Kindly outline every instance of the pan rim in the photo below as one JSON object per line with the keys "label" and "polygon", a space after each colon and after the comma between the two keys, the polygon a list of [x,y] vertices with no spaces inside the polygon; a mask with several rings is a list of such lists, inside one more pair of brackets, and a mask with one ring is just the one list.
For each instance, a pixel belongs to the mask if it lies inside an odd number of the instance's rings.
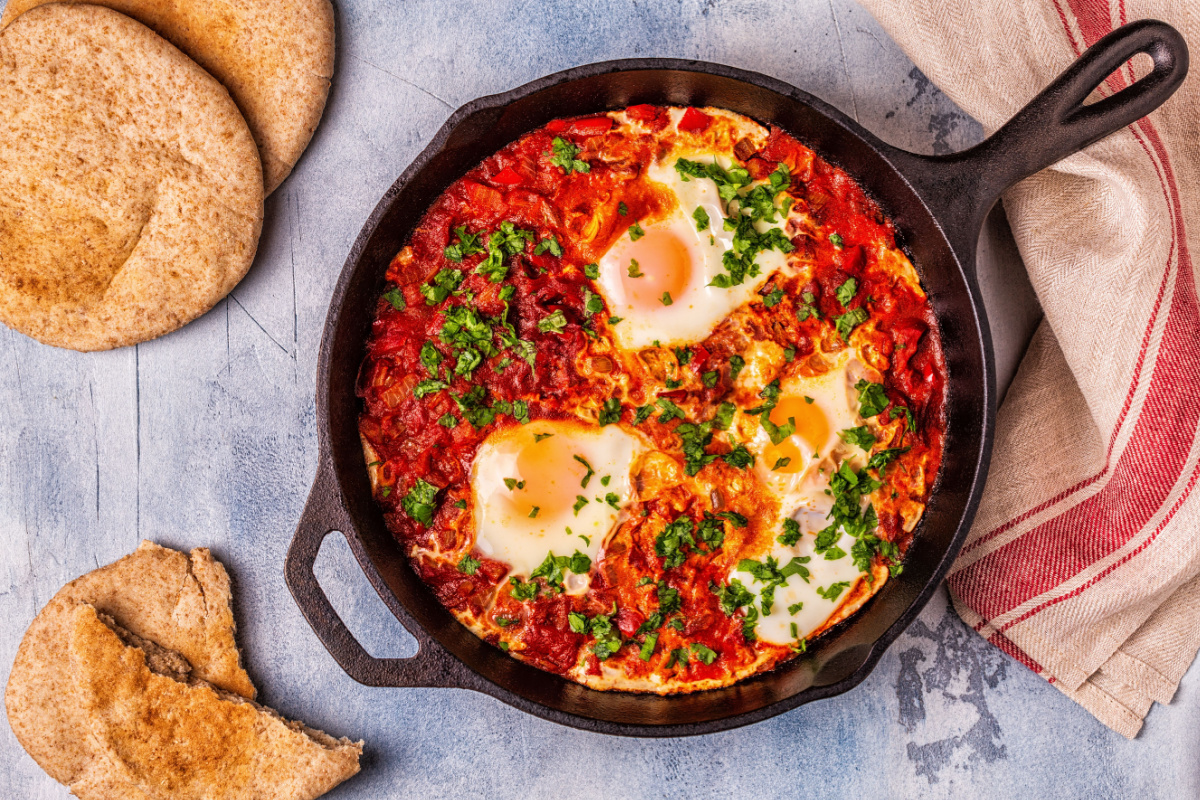
{"label": "pan rim", "polygon": [[[991,342],[981,339],[980,358],[986,384],[978,452],[974,460],[970,486],[954,535],[933,568],[930,578],[901,614],[874,640],[860,666],[841,680],[821,687],[813,685],[749,711],[693,722],[657,724],[615,722],[559,709],[526,697],[490,679],[448,647],[437,634],[415,620],[374,564],[346,498],[345,475],[334,452],[330,403],[333,388],[329,378],[338,325],[345,309],[347,294],[359,271],[366,268],[364,253],[397,194],[443,152],[451,136],[476,113],[504,107],[551,87],[608,74],[662,71],[699,73],[744,83],[805,106],[856,139],[892,168],[935,224],[943,244],[963,274],[974,318],[968,321],[986,338],[986,322],[970,265],[974,254],[966,256],[955,249],[934,211],[927,206],[889,155],[900,151],[884,143],[824,101],[772,77],[713,62],[679,59],[621,59],[584,65],[554,73],[507,91],[477,98],[457,109],[381,198],[354,241],[331,297],[318,359],[316,408],[320,462],[328,465],[345,520],[342,532],[361,567],[389,610],[408,628],[410,619],[458,661],[465,670],[485,685],[466,685],[534,715],[563,724],[600,732],[636,736],[685,736],[726,730],[766,719],[809,702],[844,693],[863,681],[877,665],[884,652],[921,612],[939,586],[963,542],[978,505],[990,457],[992,428],[994,420]],[[752,676],[734,685],[742,686],[762,676]]]}

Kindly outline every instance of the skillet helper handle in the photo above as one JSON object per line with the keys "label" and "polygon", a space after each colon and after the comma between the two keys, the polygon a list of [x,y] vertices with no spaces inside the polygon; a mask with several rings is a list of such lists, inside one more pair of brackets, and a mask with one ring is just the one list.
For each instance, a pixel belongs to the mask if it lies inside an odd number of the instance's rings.
{"label": "skillet helper handle", "polygon": [[351,524],[342,502],[330,459],[323,454],[314,483],[285,560],[285,579],[292,596],[320,641],[341,668],[353,679],[368,686],[400,687],[455,687],[461,685],[451,663],[453,657],[421,631],[414,634],[419,644],[418,654],[410,658],[376,658],[370,655],[354,637],[333,607],[314,574],[314,564],[325,537],[335,531],[344,531]]}
{"label": "skillet helper handle", "polygon": [[[994,170],[990,182],[999,186],[996,193],[1146,116],[1167,100],[1181,84],[1188,72],[1189,54],[1185,40],[1175,28],[1156,20],[1141,20],[1124,26],[1103,37],[978,148]],[[1106,79],[1137,54],[1147,54],[1153,61],[1153,70],[1141,79],[1091,104],[1084,105],[1085,99],[1104,84]]]}
{"label": "skillet helper handle", "polygon": [[[946,156],[921,156],[897,150],[891,157],[910,177],[912,184],[941,222],[956,250],[965,261],[973,263],[977,235],[985,217],[1005,189],[1153,112],[1173,94],[1187,75],[1189,60],[1188,48],[1181,34],[1168,24],[1154,20],[1142,20],[1123,26],[1099,40],[1047,87],[986,140],[966,150]],[[1085,99],[1130,59],[1139,54],[1149,55],[1155,65],[1150,73],[1110,95],[1085,106]]]}

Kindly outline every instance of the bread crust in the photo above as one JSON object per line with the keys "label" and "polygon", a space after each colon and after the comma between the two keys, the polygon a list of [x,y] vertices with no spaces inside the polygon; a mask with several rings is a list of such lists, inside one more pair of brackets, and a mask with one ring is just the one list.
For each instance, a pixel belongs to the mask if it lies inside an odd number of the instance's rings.
{"label": "bread crust", "polygon": [[188,555],[144,541],[134,553],[83,576],[64,586],[33,620],[18,649],[5,694],[5,703],[11,728],[23,747],[48,774],[65,785],[77,781],[97,757],[96,749],[77,733],[84,722],[83,712],[74,698],[68,646],[73,611],[82,604],[93,606],[132,633],[182,655],[196,676],[233,694],[253,699],[257,691],[241,664],[236,642],[228,574],[206,549],[195,549]]}
{"label": "bread crust", "polygon": [[[269,194],[286,178],[306,148],[323,114],[334,66],[335,26],[332,4],[327,0],[228,0],[177,2],[162,0],[104,0],[100,4],[142,22],[196,61],[228,89],[247,121],[257,143],[263,166],[265,193]],[[0,19],[1,29],[25,12],[55,0],[9,0]]]}
{"label": "bread crust", "polygon": [[145,26],[117,12],[96,6],[51,4],[32,9],[0,32],[0,321],[46,344],[80,350],[101,350],[138,343],[175,330],[211,308],[241,280],[253,261],[262,225],[262,173],[257,147],[242,115],[223,86],[189,58]]}
{"label": "bread crust", "polygon": [[339,740],[282,718],[270,710],[182,673],[170,653],[121,630],[90,606],[82,603],[73,609],[69,645],[75,695],[84,714],[86,730],[101,755],[70,788],[82,800],[115,800],[133,795],[163,800],[232,800],[245,797],[260,800],[312,800],[358,772],[362,743]]}

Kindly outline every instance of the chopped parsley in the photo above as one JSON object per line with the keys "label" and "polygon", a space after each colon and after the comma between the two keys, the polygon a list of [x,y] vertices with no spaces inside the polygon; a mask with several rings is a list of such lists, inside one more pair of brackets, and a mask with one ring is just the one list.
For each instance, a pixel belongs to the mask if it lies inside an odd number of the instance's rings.
{"label": "chopped parsley", "polygon": [[574,515],[578,516],[579,511],[589,502],[587,498],[581,495],[577,495],[576,500],[573,506]]}
{"label": "chopped parsley", "polygon": [[563,256],[563,249],[556,237],[552,236],[541,239],[534,249],[534,254],[539,255],[548,251],[554,256],[559,257]]}
{"label": "chopped parsley", "polygon": [[798,542],[802,534],[799,524],[795,519],[787,518],[782,522],[783,533],[777,537],[777,541],[782,544],[788,546],[794,545]]}
{"label": "chopped parsley", "polygon": [[638,222],[634,222],[628,229],[629,236],[631,241],[636,241],[646,234]]}
{"label": "chopped parsley", "polygon": [[785,295],[782,289],[775,285],[767,295],[763,296],[763,305],[767,308],[771,308],[779,304],[783,299]]}
{"label": "chopped parsley", "polygon": [[881,414],[890,402],[882,384],[870,382],[861,378],[855,385],[858,395],[861,416],[867,418]]}
{"label": "chopped parsley", "polygon": [[818,587],[816,593],[823,598],[831,601],[835,601],[845,589],[849,588],[849,582],[843,581],[831,584],[829,587]]}
{"label": "chopped parsley", "polygon": [[613,316],[608,318],[608,324],[611,326],[615,326],[623,320],[623,317]]}
{"label": "chopped parsley", "polygon": [[889,418],[893,420],[902,415],[906,418],[906,427],[908,431],[915,432],[916,428],[914,419],[910,410],[905,406],[901,406],[897,405],[892,408],[890,412]]}
{"label": "chopped parsley", "polygon": [[644,277],[644,273],[640,272],[639,264],[636,259],[632,259],[628,268],[628,276],[631,278],[637,278]]}
{"label": "chopped parsley", "polygon": [[561,334],[565,329],[567,321],[564,313],[560,308],[552,313],[542,318],[538,323],[538,328],[541,333],[548,333]]}
{"label": "chopped parsley", "polygon": [[850,310],[835,319],[835,326],[839,334],[847,344],[853,330],[868,319],[869,315],[865,308],[859,307]]}
{"label": "chopped parsley", "polygon": [[689,646],[693,654],[698,659],[706,665],[710,665],[715,661],[718,656],[716,652],[699,642],[692,642]]}
{"label": "chopped parsley", "polygon": [[507,488],[511,491],[518,489],[523,489],[525,485],[525,481],[519,481],[514,478],[504,478],[503,481]]}
{"label": "chopped parsley", "polygon": [[403,311],[406,307],[406,302],[403,294],[398,287],[394,287],[383,294],[383,298],[397,311]]}
{"label": "chopped parsley", "polygon": [[465,554],[457,565],[458,572],[468,575],[474,575],[482,562],[473,558],[469,554]]}
{"label": "chopped parsley", "polygon": [[577,158],[580,148],[560,137],[556,136],[551,143],[553,153],[550,160],[552,165],[561,167],[566,175],[572,172],[585,173],[590,172],[590,165],[585,161]]}
{"label": "chopped parsley", "polygon": [[689,517],[681,517],[665,527],[657,536],[655,540],[655,554],[664,559],[663,570],[681,566],[688,556],[684,551],[685,547],[695,548],[695,525]]}
{"label": "chopped parsley", "polygon": [[692,215],[695,222],[697,231],[703,231],[709,228],[711,221],[709,216],[703,207],[697,206]]}
{"label": "chopped parsley", "polygon": [[596,473],[592,467],[586,459],[578,455],[574,455],[573,459],[585,467],[587,472],[580,484],[581,488],[586,488],[591,479]]}
{"label": "chopped parsley", "polygon": [[809,291],[804,291],[801,296],[802,304],[797,310],[797,318],[799,322],[803,322],[810,318],[820,319],[821,315],[815,304],[815,295]]}
{"label": "chopped parsley", "polygon": [[709,178],[715,183],[728,215],[723,224],[724,229],[733,232],[732,248],[724,254],[722,263],[727,273],[716,275],[710,285],[725,289],[743,283],[747,277],[754,277],[761,273],[755,259],[759,253],[773,249],[786,253],[793,249],[793,245],[779,227],[771,227],[760,233],[754,223],[776,223],[778,209],[776,203],[778,196],[790,183],[790,176],[785,165],[781,165],[771,177],[768,185],[761,185],[746,191],[752,181],[748,170],[742,167],[731,167],[728,171],[715,162],[706,164],[680,158],[674,166],[682,181],[689,181],[693,178]]}
{"label": "chopped parsley", "polygon": [[599,278],[599,265],[596,263],[591,263],[584,265],[583,270],[586,277],[593,279]]}
{"label": "chopped parsley", "polygon": [[605,306],[603,300],[599,295],[594,293],[589,290],[585,289],[585,309],[588,313],[592,314],[601,312]]}
{"label": "chopped parsley", "polygon": [[882,450],[873,454],[867,464],[867,469],[883,470],[889,463],[910,450],[910,446],[902,448],[891,448]]}
{"label": "chopped parsley", "polygon": [[509,582],[512,587],[511,595],[515,600],[522,601],[532,600],[536,598],[540,590],[538,584],[534,581],[524,582],[514,575]]}
{"label": "chopped parsley", "polygon": [[772,467],[772,471],[777,471],[789,465],[791,461],[791,457],[779,457],[776,461]]}
{"label": "chopped parsley", "polygon": [[713,370],[705,372],[701,375],[702,384],[707,388],[715,388],[720,376],[718,371]]}
{"label": "chopped parsley", "polygon": [[876,437],[872,434],[867,426],[863,425],[854,428],[846,429],[839,431],[838,435],[843,441],[857,446],[864,450],[869,452],[876,442]]}
{"label": "chopped parsley", "polygon": [[644,661],[648,662],[651,658],[656,647],[659,636],[658,631],[647,635],[639,653],[639,658]]}
{"label": "chopped parsley", "polygon": [[458,421],[452,413],[448,412],[438,419],[438,424],[443,427],[452,428],[458,424]]}
{"label": "chopped parsley", "polygon": [[649,404],[636,408],[633,423],[635,425],[639,425],[646,421],[654,412],[654,405]]}
{"label": "chopped parsley", "polygon": [[544,578],[548,586],[559,591],[563,589],[564,572],[569,571],[577,575],[587,574],[591,567],[591,558],[577,550],[570,556],[555,556],[552,551],[548,553],[547,557],[530,575],[531,579],[539,577]]}
{"label": "chopped parsley", "polygon": [[471,255],[484,252],[484,248],[479,244],[480,234],[472,234],[468,232],[465,226],[457,226],[454,231],[456,241],[444,249],[444,257],[456,263],[460,263],[467,257]]}
{"label": "chopped parsley", "polygon": [[528,516],[530,518],[536,518],[540,511],[540,507],[534,506],[531,510]]}
{"label": "chopped parsley", "polygon": [[628,216],[628,208],[625,202],[621,201],[618,205],[618,213],[622,216]]}
{"label": "chopped parsley", "polygon": [[683,420],[686,419],[686,414],[681,408],[668,398],[662,397],[657,397],[656,402],[662,410],[658,420],[661,423],[665,424],[676,418]]}
{"label": "chopped parsley", "polygon": [[431,283],[424,283],[418,288],[426,300],[426,305],[433,306],[439,304],[445,300],[458,289],[463,280],[463,274],[461,270],[455,269],[441,269],[434,277]]}
{"label": "chopped parsley", "polygon": [[664,292],[661,298],[661,303],[665,306],[669,306],[673,304],[673,300],[669,292]]}
{"label": "chopped parsley", "polygon": [[731,380],[735,381],[742,370],[745,366],[745,361],[742,356],[736,354],[729,356],[730,374]]}
{"label": "chopped parsley", "polygon": [[426,379],[416,384],[413,388],[413,393],[415,397],[419,399],[424,397],[429,394],[448,388],[448,384],[440,380],[432,379]]}
{"label": "chopped parsley", "polygon": [[855,278],[851,277],[837,288],[835,295],[839,302],[843,307],[847,307],[857,292],[857,283]]}
{"label": "chopped parsley", "polygon": [[838,249],[842,249],[844,242],[843,238],[839,233],[834,233],[829,235],[829,241],[834,247]]}
{"label": "chopped parsley", "polygon": [[600,426],[606,426],[620,421],[622,411],[620,402],[615,398],[608,398],[604,403],[599,413],[598,421]]}
{"label": "chopped parsley", "polygon": [[414,485],[401,501],[402,508],[408,516],[426,526],[431,523],[435,507],[435,499],[439,488],[418,477]]}
{"label": "chopped parsley", "polygon": [[744,469],[755,464],[755,456],[746,448],[744,444],[739,443],[735,448],[728,453],[722,456],[722,460],[731,466],[740,469]]}
{"label": "chopped parsley", "polygon": [[432,342],[426,341],[422,346],[419,357],[422,364],[432,377],[437,377],[440,364],[444,361],[444,356]]}
{"label": "chopped parsley", "polygon": [[612,611],[606,615],[598,615],[588,620],[587,628],[596,640],[592,647],[592,651],[600,661],[606,660],[617,652],[623,644],[619,630],[612,622],[612,618],[616,613],[615,602]]}

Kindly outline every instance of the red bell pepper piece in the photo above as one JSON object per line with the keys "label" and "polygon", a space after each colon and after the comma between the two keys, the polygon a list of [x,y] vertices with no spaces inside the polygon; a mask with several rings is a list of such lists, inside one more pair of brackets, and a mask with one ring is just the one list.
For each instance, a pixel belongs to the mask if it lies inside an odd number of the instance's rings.
{"label": "red bell pepper piece", "polygon": [[510,167],[507,167],[492,176],[491,180],[495,183],[501,184],[509,186],[514,186],[523,182],[523,178],[514,170]]}
{"label": "red bell pepper piece", "polygon": [[571,131],[579,135],[588,136],[599,135],[608,132],[613,127],[613,121],[610,117],[604,116],[599,116],[575,120],[570,123]]}
{"label": "red bell pepper piece", "polygon": [[699,132],[705,130],[711,124],[712,118],[703,112],[693,107],[688,107],[682,116],[677,126],[679,130],[687,132]]}

